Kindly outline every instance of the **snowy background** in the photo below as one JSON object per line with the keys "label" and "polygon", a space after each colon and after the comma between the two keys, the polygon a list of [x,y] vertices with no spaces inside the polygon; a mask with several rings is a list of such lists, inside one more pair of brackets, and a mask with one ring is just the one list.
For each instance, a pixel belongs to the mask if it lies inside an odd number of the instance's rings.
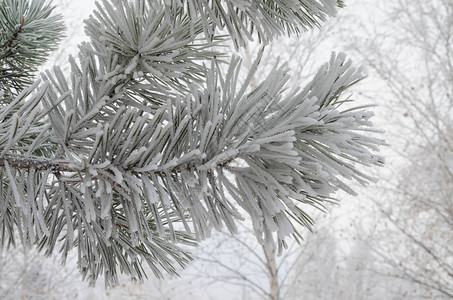
{"label": "snowy background", "polygon": [[[425,109],[439,105],[434,100],[451,99],[451,95],[434,97],[429,105],[422,102],[440,89],[437,85],[425,91],[424,81],[428,86],[437,77],[427,78],[426,65],[437,58],[419,59],[420,50],[417,38],[427,38],[426,47],[430,47],[429,40],[429,14],[436,11],[417,10],[417,3],[422,2],[350,0],[337,18],[330,19],[322,30],[280,40],[269,47],[265,61],[270,65],[280,56],[287,61],[293,72],[292,84],[302,86],[329,57],[332,51],[345,52],[358,65],[363,64],[369,77],[354,88],[353,100],[377,104],[375,124],[386,131],[385,138],[389,146],[382,150],[387,162],[387,168],[374,171],[379,183],[366,188],[356,187],[359,193],[356,198],[340,193],[341,205],[328,207],[327,215],[320,213],[313,233],[305,232],[302,244],[291,243],[287,251],[277,258],[281,299],[380,299],[449,298],[442,290],[452,292],[453,286],[451,245],[440,245],[447,250],[433,253],[446,253],[438,263],[416,243],[421,240],[436,242],[444,233],[443,244],[452,240],[451,188],[446,184],[439,187],[435,185],[444,180],[441,159],[431,155],[434,146],[414,147],[415,132]],[[191,249],[196,260],[185,270],[180,270],[180,278],[169,278],[158,280],[152,277],[142,283],[133,283],[124,277],[120,286],[105,290],[101,279],[94,288],[81,281],[73,258],[62,268],[58,258],[44,258],[34,251],[27,253],[14,249],[4,253],[0,260],[0,299],[243,299],[266,299],[268,291],[267,261],[262,249],[245,228],[239,236],[232,237],[224,233],[214,233],[212,238],[201,243],[197,249]],[[68,28],[67,35],[51,58],[46,68],[56,64],[65,66],[68,55],[77,55],[77,45],[84,40],[83,21],[94,8],[94,0],[55,0],[58,11],[62,13]],[[439,207],[450,228],[433,221],[433,203],[417,206],[412,194],[434,201],[444,199]],[[405,28],[397,22],[404,21],[405,13],[395,13],[395,4],[410,6],[416,16],[411,27]],[[246,64],[252,60],[256,49],[252,46],[242,52]],[[445,56],[451,65],[452,38],[447,40]],[[408,95],[408,100],[395,98],[398,91],[404,96],[407,90],[417,91],[418,95]],[[417,101],[418,108],[414,113],[409,110],[415,106],[408,101]],[[446,194],[435,194],[446,185]],[[420,236],[410,233],[411,228],[416,228]],[[443,13],[433,18],[443,22]],[[444,15],[451,19],[452,13]],[[419,162],[411,164],[414,159]]]}

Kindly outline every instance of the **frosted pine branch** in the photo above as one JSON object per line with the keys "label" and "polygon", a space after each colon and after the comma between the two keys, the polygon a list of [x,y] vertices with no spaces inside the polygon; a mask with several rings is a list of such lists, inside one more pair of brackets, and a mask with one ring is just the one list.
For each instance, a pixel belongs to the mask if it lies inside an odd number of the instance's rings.
{"label": "frosted pine branch", "polygon": [[[252,221],[257,238],[270,249],[276,244],[283,247],[288,236],[299,236],[300,225],[310,228],[313,223],[307,207],[322,208],[326,199],[330,199],[338,189],[354,194],[348,183],[351,179],[364,184],[373,179],[358,169],[357,163],[367,166],[382,164],[382,159],[376,154],[382,141],[368,134],[374,132],[366,106],[343,109],[342,92],[364,77],[359,70],[353,67],[343,54],[334,54],[304,89],[287,92],[288,71],[285,66],[277,67],[253,88],[250,83],[256,74],[262,52],[258,56],[242,83],[241,59],[234,56],[228,64],[217,56],[226,57],[217,47],[224,38],[212,35],[216,26],[226,27],[236,42],[243,40],[233,32],[256,28],[260,37],[268,39],[281,33],[286,25],[292,31],[300,27],[317,25],[328,14],[334,14],[336,1],[275,1],[283,21],[273,9],[268,16],[256,20],[253,13],[263,14],[264,8],[256,4],[226,0],[232,24],[223,17],[223,7],[213,2],[186,1],[178,2],[134,1],[103,1],[86,24],[86,31],[91,41],[81,45],[78,58],[69,58],[71,69],[68,77],[57,67],[41,75],[42,81],[25,88],[0,108],[0,197],[4,203],[0,208],[2,244],[14,243],[17,234],[25,245],[37,244],[50,255],[58,246],[64,259],[72,248],[77,248],[79,267],[83,275],[93,282],[103,273],[107,284],[116,284],[118,270],[138,279],[146,277],[142,264],[147,264],[157,277],[176,273],[176,263],[184,267],[190,260],[190,255],[176,243],[193,245],[194,241],[209,237],[212,230],[225,228],[234,233],[238,222],[246,218]],[[216,5],[211,14],[200,16],[206,5]],[[306,16],[294,19],[300,13]],[[228,71],[221,71],[226,64]]]}
{"label": "frosted pine branch", "polygon": [[14,95],[16,94],[27,85],[33,82],[33,76],[39,66],[47,60],[47,56],[51,51],[56,49],[56,43],[62,38],[62,34],[64,27],[61,20],[61,16],[52,14],[53,7],[42,0],[25,1],[23,0],[5,0],[0,3],[0,91],[6,91]]}
{"label": "frosted pine branch", "polygon": [[[194,19],[201,18],[203,26],[206,36],[211,37],[216,36],[216,28],[223,29],[225,28],[237,46],[243,46],[247,40],[252,40],[255,32],[261,42],[267,43],[277,36],[305,31],[315,26],[320,26],[321,22],[326,21],[326,16],[335,16],[337,8],[343,6],[342,1],[330,0],[303,0],[289,1],[283,0],[261,1],[256,1],[248,0],[244,1],[230,0],[220,1],[173,0],[166,1],[168,9],[173,12],[181,11],[188,14],[190,18]],[[195,31],[192,27],[191,32]]]}
{"label": "frosted pine branch", "polygon": [[[236,222],[244,217],[236,210],[239,205],[249,214],[258,238],[272,245],[274,232],[281,243],[286,236],[297,233],[292,220],[310,228],[312,221],[304,209],[304,205],[318,206],[338,188],[354,193],[340,178],[355,179],[361,183],[371,180],[348,161],[377,165],[381,160],[367,149],[375,150],[380,141],[360,135],[360,131],[371,125],[367,120],[371,116],[361,109],[341,112],[336,102],[344,88],[360,79],[361,75],[341,56],[335,56],[314,78],[326,83],[325,88],[315,81],[300,93],[282,94],[288,77],[284,68],[275,69],[256,89],[248,90],[248,80],[243,87],[233,88],[238,76],[239,59],[233,58],[229,72],[222,77],[214,63],[208,74],[206,86],[202,91],[195,85],[184,98],[171,98],[151,116],[140,110],[119,105],[128,89],[106,100],[93,100],[73,110],[65,110],[62,105],[71,92],[63,88],[77,85],[65,84],[61,78],[57,90],[51,86],[58,81],[47,78],[46,92],[30,96],[29,102],[55,103],[55,98],[61,101],[44,115],[34,123],[49,122],[49,134],[61,150],[54,152],[55,159],[42,160],[34,162],[6,157],[2,161],[11,184],[11,191],[16,197],[34,199],[44,196],[30,193],[30,185],[16,179],[15,172],[20,172],[25,179],[30,171],[35,178],[38,171],[45,171],[38,184],[45,190],[50,188],[49,207],[40,198],[45,213],[59,202],[64,212],[59,221],[78,236],[91,224],[93,233],[110,244],[121,243],[113,232],[129,235],[132,243],[125,249],[134,249],[143,244],[155,247],[153,240],[157,237],[176,241],[179,234],[169,216],[173,215],[182,223],[186,234],[194,234],[199,240],[208,237],[212,227],[219,229],[225,226],[235,233]],[[109,254],[100,249],[95,252],[91,248],[77,247],[83,257],[99,256],[108,261]],[[44,238],[48,224],[41,229],[23,228],[24,237],[33,236]],[[32,122],[24,123],[16,113],[16,122],[20,132],[34,132]],[[75,72],[74,83],[90,82],[82,78],[91,72]],[[92,278],[96,278],[97,263],[84,266]],[[29,215],[33,210],[22,210],[26,218],[45,219],[45,214]],[[70,250],[74,234],[67,233],[65,252]],[[48,247],[53,247],[54,239],[61,234],[50,235]],[[38,149],[47,140],[33,141]],[[111,118],[98,118],[110,112],[114,111]],[[154,219],[155,227],[149,227],[148,218]],[[116,83],[107,82],[104,90],[112,90],[108,86]],[[13,143],[8,149],[20,149]],[[24,200],[20,207],[32,204]],[[21,144],[21,138],[17,137],[15,142]],[[331,83],[323,77],[335,79]],[[116,277],[107,277],[113,283]],[[51,185],[45,188],[50,179]]]}

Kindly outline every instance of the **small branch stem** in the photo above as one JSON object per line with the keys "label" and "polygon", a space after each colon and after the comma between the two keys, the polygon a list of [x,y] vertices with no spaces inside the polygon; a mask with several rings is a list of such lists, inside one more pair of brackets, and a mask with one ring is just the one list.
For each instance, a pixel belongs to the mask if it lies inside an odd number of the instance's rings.
{"label": "small branch stem", "polygon": [[0,48],[6,48],[6,50],[2,56],[1,58],[4,59],[14,53],[11,48],[13,45],[15,41],[17,41],[19,34],[22,33],[23,27],[25,24],[25,19],[23,16],[21,24],[17,30],[14,33],[9,40],[5,42],[3,46]]}
{"label": "small branch stem", "polygon": [[11,166],[18,169],[34,169],[43,171],[46,170],[51,170],[57,172],[75,172],[76,170],[70,167],[68,162],[51,161],[50,159],[42,160],[32,159],[28,158],[8,157],[0,158],[0,167],[5,167],[5,162],[6,160],[9,164]]}

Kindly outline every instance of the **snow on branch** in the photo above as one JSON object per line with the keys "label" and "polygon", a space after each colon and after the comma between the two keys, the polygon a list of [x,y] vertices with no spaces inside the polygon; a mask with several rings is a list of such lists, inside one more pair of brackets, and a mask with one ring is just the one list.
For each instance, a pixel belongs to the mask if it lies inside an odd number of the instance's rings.
{"label": "snow on branch", "polygon": [[[1,244],[14,243],[16,233],[25,245],[37,244],[50,255],[58,246],[64,259],[72,248],[77,248],[79,267],[84,276],[94,282],[102,272],[108,285],[117,283],[119,270],[139,280],[145,277],[143,264],[147,264],[156,276],[176,273],[176,265],[185,266],[191,259],[186,250],[176,244],[193,245],[195,241],[209,237],[212,229],[226,227],[234,234],[238,220],[251,219],[258,240],[265,244],[283,246],[285,237],[298,235],[298,224],[310,228],[313,222],[308,207],[321,208],[338,188],[354,194],[346,181],[353,180],[364,184],[373,179],[358,169],[358,163],[367,166],[382,164],[382,158],[375,154],[382,141],[373,137],[372,114],[363,107],[343,108],[346,101],[341,93],[364,76],[341,54],[334,54],[304,89],[287,92],[288,71],[285,66],[277,66],[255,86],[251,85],[261,59],[263,49],[242,81],[241,58],[231,57],[226,73],[222,71],[225,64],[213,49],[217,44],[203,37],[214,26],[226,26],[236,40],[235,30],[255,29],[263,39],[281,33],[281,29],[316,25],[325,15],[334,13],[335,1],[278,1],[252,2],[226,1],[223,7],[216,2],[185,1],[170,7],[160,2],[139,0],[132,3],[125,1],[103,1],[86,24],[86,31],[92,41],[81,45],[78,59],[70,58],[71,73],[67,77],[58,66],[42,75],[43,83],[38,82],[24,89],[12,101],[0,107],[0,189]],[[231,17],[228,22],[222,16],[226,6]],[[200,9],[210,11],[204,18],[199,16]],[[266,12],[270,15],[255,19]]]}
{"label": "snow on branch", "polygon": [[167,9],[173,12],[180,10],[184,13],[188,14],[190,18],[194,19],[201,18],[206,37],[214,37],[216,28],[224,29],[225,28],[237,46],[241,46],[245,45],[246,40],[253,40],[253,34],[256,33],[260,41],[267,43],[277,36],[305,31],[315,26],[320,26],[320,22],[325,21],[327,16],[335,16],[337,7],[343,7],[343,1],[329,0],[297,0],[293,1],[281,0],[263,1],[245,0],[206,1],[188,0],[172,0],[166,1]]}
{"label": "snow on branch", "polygon": [[168,13],[161,1],[137,1],[133,4],[127,1],[117,1],[113,4],[105,0],[101,4],[96,2],[97,8],[89,19],[85,21],[86,25],[85,30],[91,40],[90,45],[86,44],[82,47],[86,53],[94,54],[102,66],[109,66],[110,70],[96,80],[120,80],[129,82],[129,92],[132,98],[144,98],[157,106],[166,101],[165,97],[158,97],[162,94],[167,95],[169,90],[186,91],[188,83],[199,83],[204,81],[206,69],[203,63],[208,61],[215,56],[222,56],[218,51],[214,51],[213,47],[225,38],[218,37],[214,43],[208,42],[199,35],[203,32],[202,22],[196,19],[191,19],[186,15]]}
{"label": "snow on branch", "polygon": [[45,0],[5,0],[0,3],[0,91],[6,91],[12,95],[16,95],[26,86],[33,82],[34,74],[40,65],[46,61],[50,52],[56,49],[57,42],[62,39],[64,28],[61,16],[52,14],[54,7],[45,3]]}
{"label": "snow on branch", "polygon": [[[155,267],[156,260],[169,272],[174,272],[165,254],[152,259],[144,253],[152,253],[163,247],[173,247],[173,259],[182,264],[188,262],[183,253],[171,244],[176,241],[190,243],[190,235],[194,234],[199,240],[208,237],[212,227],[220,229],[225,225],[234,233],[237,221],[243,218],[238,211],[238,205],[248,213],[258,238],[272,244],[274,232],[281,243],[287,235],[297,234],[293,221],[310,228],[312,221],[305,210],[306,205],[318,206],[338,188],[354,193],[340,178],[353,179],[365,184],[371,178],[357,170],[353,162],[378,165],[382,160],[373,153],[381,141],[360,134],[360,130],[368,130],[370,114],[362,109],[340,111],[340,91],[362,77],[345,60],[342,55],[333,55],[329,64],[322,68],[315,78],[324,82],[335,77],[335,84],[321,85],[316,80],[300,93],[283,94],[288,75],[284,67],[277,68],[255,88],[250,90],[247,85],[235,88],[240,60],[233,57],[229,72],[222,77],[214,62],[208,72],[204,89],[194,85],[184,98],[170,98],[152,115],[122,103],[122,93],[105,100],[93,97],[98,93],[89,79],[98,76],[89,72],[74,72],[73,84],[47,76],[46,92],[31,95],[23,107],[30,107],[40,99],[49,113],[20,127],[27,120],[33,120],[26,114],[14,114],[9,120],[12,124],[4,135],[14,137],[3,149],[0,166],[9,182],[7,190],[8,209],[21,208],[22,219],[29,220],[29,226],[21,229],[23,239],[33,243],[37,237],[52,250],[63,229],[65,233],[63,256],[77,243],[80,256],[81,270],[95,280],[99,269],[103,268],[110,284],[116,282],[115,261],[121,261],[122,250],[132,257],[122,265],[131,276],[141,278],[141,267],[134,257],[142,257]],[[22,161],[13,154],[25,137],[16,132],[28,132],[35,137],[35,148],[42,148],[46,137],[55,142],[53,157],[46,160],[32,156]],[[46,125],[50,133],[36,140],[41,123]],[[97,89],[111,91],[112,87],[107,83]],[[91,240],[101,244],[95,248],[89,246]],[[325,95],[338,100],[325,101]],[[183,225],[180,231],[175,222]],[[26,163],[31,159],[36,159],[35,163]],[[3,108],[4,114],[12,109]]]}

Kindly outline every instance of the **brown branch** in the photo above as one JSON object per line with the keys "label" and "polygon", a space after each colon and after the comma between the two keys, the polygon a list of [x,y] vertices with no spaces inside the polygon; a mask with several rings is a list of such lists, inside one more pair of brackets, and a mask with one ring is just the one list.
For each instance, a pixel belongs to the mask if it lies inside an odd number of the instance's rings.
{"label": "brown branch", "polygon": [[[23,28],[25,24],[25,17],[23,16],[19,27],[14,33],[9,40],[5,42],[3,47],[4,47],[7,49],[12,47],[15,41],[17,41],[19,34],[23,32]],[[3,59],[9,56],[15,52],[10,49],[8,49],[10,50],[5,52],[5,56],[1,58]]]}
{"label": "brown branch", "polygon": [[47,159],[46,160],[40,159],[40,160],[28,158],[10,157],[4,157],[0,159],[0,167],[5,167],[5,161],[7,161],[9,165],[15,168],[20,169],[32,169],[44,171],[47,170],[51,170],[55,172],[75,172],[78,171],[70,167],[68,162],[54,161]]}
{"label": "brown branch", "polygon": [[[33,169],[41,171],[51,170],[55,174],[62,172],[88,172],[88,169],[77,169],[70,166],[70,162],[50,159],[45,159],[14,157],[0,157],[0,167],[5,167],[5,161],[7,161],[10,166],[19,169]],[[186,166],[185,169],[180,167],[172,169],[170,173],[174,174],[178,174],[184,171],[191,172],[196,171],[197,168],[193,166]],[[235,159],[233,158],[223,162],[216,165],[224,169],[228,169],[228,164],[232,162]],[[144,172],[140,172],[134,171],[132,167],[124,168],[118,168],[122,171],[129,171],[136,175],[138,175]],[[168,176],[168,173],[166,172],[155,170],[153,173],[159,176],[164,177]]]}

